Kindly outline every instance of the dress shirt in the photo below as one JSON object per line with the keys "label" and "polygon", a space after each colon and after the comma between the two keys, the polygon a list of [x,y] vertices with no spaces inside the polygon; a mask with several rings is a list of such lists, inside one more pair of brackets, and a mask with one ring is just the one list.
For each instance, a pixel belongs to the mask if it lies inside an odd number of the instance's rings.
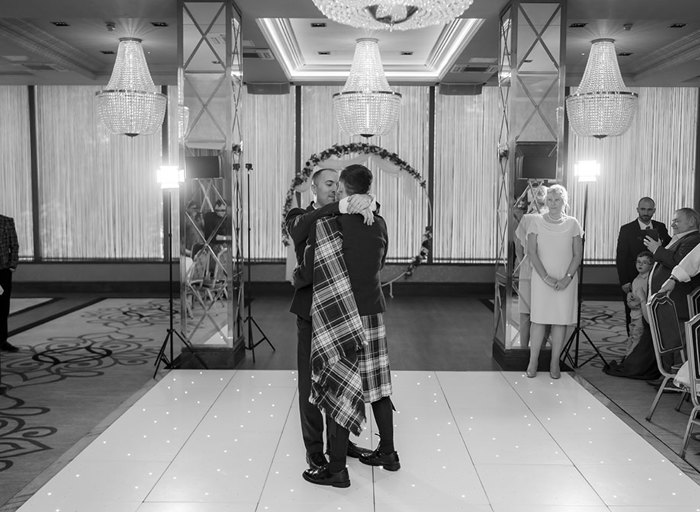
{"label": "dress shirt", "polygon": [[681,282],[688,282],[691,278],[700,273],[700,245],[698,245],[689,252],[672,270],[671,274]]}

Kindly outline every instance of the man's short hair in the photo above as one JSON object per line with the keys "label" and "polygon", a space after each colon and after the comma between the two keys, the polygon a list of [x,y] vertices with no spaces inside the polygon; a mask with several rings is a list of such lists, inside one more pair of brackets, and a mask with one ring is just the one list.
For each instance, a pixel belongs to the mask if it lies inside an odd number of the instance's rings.
{"label": "man's short hair", "polygon": [[322,172],[327,171],[332,171],[336,173],[339,172],[335,169],[331,168],[322,168],[317,170],[311,175],[311,179],[314,185],[318,186],[318,181],[320,176]]}
{"label": "man's short hair", "polygon": [[683,213],[688,221],[692,222],[695,227],[700,227],[700,215],[695,209],[687,207],[677,209],[677,212]]}
{"label": "man's short hair", "polygon": [[348,195],[355,194],[367,194],[370,190],[373,179],[372,172],[365,166],[357,164],[352,164],[342,170],[339,180],[343,182]]}
{"label": "man's short hair", "polygon": [[638,206],[639,208],[642,203],[651,203],[654,208],[655,208],[655,201],[650,197],[642,197],[638,202]]}

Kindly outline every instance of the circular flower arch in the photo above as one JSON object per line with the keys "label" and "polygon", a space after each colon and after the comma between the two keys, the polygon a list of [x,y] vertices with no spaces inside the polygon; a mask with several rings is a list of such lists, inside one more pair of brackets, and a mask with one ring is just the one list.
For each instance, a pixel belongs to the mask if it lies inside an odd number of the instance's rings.
{"label": "circular flower arch", "polygon": [[[307,181],[314,171],[315,167],[331,158],[336,158],[356,154],[363,154],[371,156],[376,156],[393,164],[399,171],[407,173],[415,180],[427,196],[427,183],[421,174],[396,154],[378,146],[365,143],[350,143],[342,145],[337,144],[319,153],[310,156],[302,170],[297,172],[291,182],[290,187],[286,195],[282,213],[282,239],[285,246],[289,245],[289,238],[285,228],[284,220],[292,207],[295,191]],[[420,249],[401,274],[383,285],[391,284],[402,277],[410,277],[418,266],[427,260],[432,246],[432,226],[428,223],[424,230]],[[432,219],[432,208],[428,199],[428,209]]]}

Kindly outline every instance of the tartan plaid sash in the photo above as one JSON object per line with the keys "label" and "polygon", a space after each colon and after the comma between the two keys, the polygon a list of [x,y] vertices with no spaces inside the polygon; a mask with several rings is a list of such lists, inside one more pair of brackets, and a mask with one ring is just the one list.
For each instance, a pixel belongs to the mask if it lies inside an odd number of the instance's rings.
{"label": "tartan plaid sash", "polygon": [[313,291],[311,312],[312,324],[311,365],[312,373],[312,384],[310,401],[338,424],[356,435],[360,435],[360,429],[366,418],[363,397],[363,385],[358,362],[358,353],[367,343],[361,319],[356,305],[342,252],[343,237],[336,218],[321,218],[316,224],[316,242],[313,276]]}

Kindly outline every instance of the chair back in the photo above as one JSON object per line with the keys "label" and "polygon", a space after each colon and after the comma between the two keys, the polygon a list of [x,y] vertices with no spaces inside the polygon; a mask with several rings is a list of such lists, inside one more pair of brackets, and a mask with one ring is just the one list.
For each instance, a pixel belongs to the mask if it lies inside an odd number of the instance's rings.
{"label": "chair back", "polygon": [[201,285],[207,276],[209,263],[209,254],[205,247],[194,255],[193,262],[186,274],[186,283],[188,286],[197,285]]}
{"label": "chair back", "polygon": [[688,365],[691,396],[694,406],[700,406],[700,398],[698,396],[700,381],[700,314],[696,314],[690,320],[685,323],[686,335],[686,340],[688,355]]}
{"label": "chair back", "polygon": [[700,287],[696,287],[692,292],[687,295],[687,299],[689,315],[691,318],[700,313]]}
{"label": "chair back", "polygon": [[684,358],[684,348],[681,330],[679,324],[674,302],[665,294],[654,294],[650,299],[648,303],[648,311],[652,341],[653,343],[658,368],[661,374],[665,376],[672,376],[669,364],[664,365],[663,361],[663,357],[677,352],[681,353],[681,357]]}
{"label": "chair back", "polygon": [[228,274],[228,270],[231,264],[231,252],[226,248],[222,248],[217,255],[216,260],[214,271],[214,276],[213,278],[215,283],[226,282]]}

